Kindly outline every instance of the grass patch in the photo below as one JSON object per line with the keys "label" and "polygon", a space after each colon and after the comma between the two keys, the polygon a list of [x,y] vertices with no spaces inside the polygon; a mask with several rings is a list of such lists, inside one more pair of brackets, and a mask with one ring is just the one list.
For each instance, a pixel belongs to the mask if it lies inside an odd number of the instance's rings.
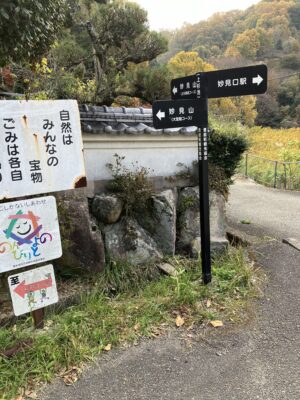
{"label": "grass patch", "polygon": [[272,160],[292,162],[300,161],[299,155],[300,153],[300,128],[282,129],[263,128],[259,127],[254,127],[249,130],[250,149],[248,150],[253,154]]}
{"label": "grass patch", "polygon": [[178,277],[158,276],[150,266],[144,270],[145,279],[138,278],[135,272],[137,268],[119,264],[107,269],[101,278],[95,280],[93,290],[88,294],[83,294],[81,304],[69,308],[59,314],[48,315],[48,329],[41,332],[33,332],[31,318],[19,320],[16,326],[0,329],[0,353],[25,340],[32,339],[32,346],[25,346],[21,351],[11,358],[0,356],[0,399],[13,399],[18,395],[20,388],[30,390],[42,382],[49,382],[63,370],[69,370],[75,366],[79,367],[101,353],[107,345],[116,346],[134,341],[143,336],[151,337],[161,333],[168,325],[175,326],[175,321],[178,316],[184,319],[184,328],[207,323],[211,320],[220,319],[229,322],[239,321],[242,315],[241,311],[250,297],[256,295],[260,274],[254,267],[246,263],[242,250],[233,249],[225,256],[214,261],[213,268],[213,283],[205,287],[201,282],[201,269],[198,261],[175,257],[171,261],[178,271]]}
{"label": "grass patch", "polygon": [[[300,128],[282,129],[263,128],[259,127],[254,127],[249,130],[248,135],[250,144],[247,167],[248,176],[258,182],[268,186],[284,189],[300,190]],[[245,157],[240,164],[239,172],[246,173]]]}

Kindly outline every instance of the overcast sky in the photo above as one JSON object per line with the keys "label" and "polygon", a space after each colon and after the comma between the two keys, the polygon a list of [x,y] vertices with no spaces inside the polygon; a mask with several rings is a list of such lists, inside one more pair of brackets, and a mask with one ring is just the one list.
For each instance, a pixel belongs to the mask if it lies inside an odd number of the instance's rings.
{"label": "overcast sky", "polygon": [[191,23],[195,23],[206,19],[213,14],[217,12],[229,11],[235,9],[245,9],[254,4],[258,3],[261,0],[133,0],[148,11],[148,17],[151,29],[155,30],[180,28],[185,22]]}

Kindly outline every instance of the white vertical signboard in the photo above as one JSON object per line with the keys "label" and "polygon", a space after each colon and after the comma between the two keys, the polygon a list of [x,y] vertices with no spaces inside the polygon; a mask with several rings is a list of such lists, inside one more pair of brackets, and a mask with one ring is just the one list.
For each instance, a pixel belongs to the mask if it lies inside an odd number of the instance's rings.
{"label": "white vertical signboard", "polygon": [[56,199],[52,196],[35,198],[0,204],[0,273],[58,258],[62,256],[62,251],[56,204]]}
{"label": "white vertical signboard", "polygon": [[52,264],[17,274],[8,277],[8,283],[12,300],[14,312],[16,316],[37,310],[58,302],[58,297],[54,272]]}
{"label": "white vertical signboard", "polygon": [[86,186],[86,177],[83,156],[83,149],[79,111],[76,100],[36,101],[9,101],[1,101],[0,114],[0,200],[43,193],[65,190]]}

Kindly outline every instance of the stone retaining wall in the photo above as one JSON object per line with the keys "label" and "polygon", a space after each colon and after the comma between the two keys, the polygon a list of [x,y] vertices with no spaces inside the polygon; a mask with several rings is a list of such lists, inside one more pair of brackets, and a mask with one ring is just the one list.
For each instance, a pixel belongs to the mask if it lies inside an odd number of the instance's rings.
{"label": "stone retaining wall", "polygon": [[[137,266],[142,264],[160,261],[166,256],[180,254],[192,257],[198,257],[200,250],[200,223],[198,187],[171,188],[153,195],[148,207],[144,210],[128,217],[124,215],[122,202],[113,194],[100,194],[88,199],[84,195],[73,198],[60,197],[59,202],[60,223],[63,240],[63,257],[56,262],[60,268],[81,271],[89,270],[95,272],[101,271],[105,265],[105,260],[122,260]],[[228,247],[225,229],[225,198],[215,192],[210,192],[210,218],[212,254],[221,253]]]}

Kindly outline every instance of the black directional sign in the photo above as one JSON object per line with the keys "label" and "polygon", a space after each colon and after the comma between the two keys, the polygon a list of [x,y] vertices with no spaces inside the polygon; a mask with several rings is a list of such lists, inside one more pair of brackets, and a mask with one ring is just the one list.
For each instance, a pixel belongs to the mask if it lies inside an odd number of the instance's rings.
{"label": "black directional sign", "polygon": [[193,126],[202,127],[207,127],[208,121],[208,116],[207,103],[206,99],[200,99],[196,100],[190,100],[168,101],[158,101],[153,103],[153,124],[156,129],[165,129],[169,128]]}
{"label": "black directional sign", "polygon": [[198,74],[185,77],[178,78],[171,81],[171,96],[173,100],[194,99],[205,96],[201,96],[201,77],[202,73],[198,73]]}
{"label": "black directional sign", "polygon": [[156,129],[172,128],[190,126],[198,126],[198,154],[199,176],[199,187],[200,201],[199,205],[200,213],[201,247],[202,268],[203,282],[206,284],[212,280],[211,271],[210,236],[209,209],[208,147],[208,98],[215,98],[235,96],[252,95],[265,93],[267,89],[267,68],[264,64],[247,67],[206,72],[200,72],[191,76],[175,79],[171,81],[171,93],[173,101],[158,101],[153,104],[153,124]]}
{"label": "black directional sign", "polygon": [[258,65],[254,66],[207,72],[202,72],[191,76],[175,79],[171,81],[171,94],[173,100],[184,99],[195,99],[200,97],[213,98],[249,95],[261,94],[266,92],[267,88],[267,69],[266,65]]}

